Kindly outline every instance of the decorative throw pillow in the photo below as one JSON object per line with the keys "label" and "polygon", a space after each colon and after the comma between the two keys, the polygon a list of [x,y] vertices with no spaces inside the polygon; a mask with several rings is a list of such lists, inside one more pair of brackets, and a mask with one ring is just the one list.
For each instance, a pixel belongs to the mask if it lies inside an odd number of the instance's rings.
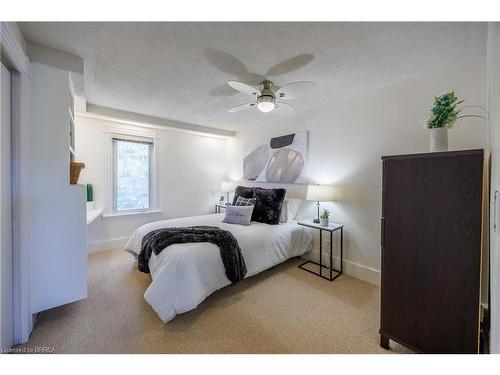
{"label": "decorative throw pillow", "polygon": [[236,206],[242,206],[255,205],[256,203],[256,198],[245,198],[241,196],[239,196],[234,204]]}
{"label": "decorative throw pillow", "polygon": [[233,205],[235,205],[237,200],[239,197],[248,198],[253,198],[253,192],[254,188],[251,187],[237,186],[235,190],[233,201]]}
{"label": "decorative throw pillow", "polygon": [[251,220],[253,211],[255,206],[254,205],[242,206],[238,206],[227,204],[225,211],[225,216],[223,222],[231,224],[250,225]]}
{"label": "decorative throw pillow", "polygon": [[233,205],[237,201],[239,197],[248,198],[255,198],[256,200],[255,207],[252,216],[252,220],[255,221],[270,224],[279,224],[283,201],[286,193],[286,189],[279,188],[277,189],[269,189],[254,187],[250,187],[238,186],[235,191]]}
{"label": "decorative throw pillow", "polygon": [[283,201],[287,190],[282,188],[274,189],[254,188],[254,196],[257,200],[254,211],[252,216],[252,220],[260,222],[274,225],[279,223],[280,216],[282,208]]}

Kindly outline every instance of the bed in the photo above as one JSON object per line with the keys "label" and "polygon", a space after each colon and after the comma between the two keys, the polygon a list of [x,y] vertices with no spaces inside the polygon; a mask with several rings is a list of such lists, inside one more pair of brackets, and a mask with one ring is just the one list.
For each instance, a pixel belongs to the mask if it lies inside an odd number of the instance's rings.
{"label": "bed", "polygon": [[[165,323],[171,320],[177,315],[194,309],[206,298],[215,291],[230,284],[226,276],[219,249],[216,245],[209,243],[186,243],[172,245],[157,255],[152,254],[149,264],[152,280],[144,296],[146,300]],[[255,222],[248,226],[223,223],[224,214],[212,214],[206,215],[173,219],[155,222],[141,226],[134,232],[125,246],[125,250],[136,257],[140,253],[142,238],[151,231],[162,228],[201,225],[215,226],[231,232],[238,242],[247,267],[247,277],[257,274],[290,258],[301,255],[310,250],[313,238],[309,230],[293,221],[273,225]]]}

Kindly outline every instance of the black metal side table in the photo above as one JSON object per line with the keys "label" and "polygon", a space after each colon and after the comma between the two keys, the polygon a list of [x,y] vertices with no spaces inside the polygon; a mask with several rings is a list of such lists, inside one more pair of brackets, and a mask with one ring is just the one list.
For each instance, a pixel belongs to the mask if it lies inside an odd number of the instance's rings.
{"label": "black metal side table", "polygon": [[215,204],[215,213],[222,213],[222,209],[224,209],[225,211],[226,206],[224,205],[219,204]]}
{"label": "black metal side table", "polygon": [[[344,225],[332,223],[329,224],[329,226],[322,226],[318,223],[314,223],[312,219],[308,220],[302,221],[297,222],[300,225],[320,230],[320,252],[319,263],[309,260],[299,265],[298,267],[304,270],[330,281],[333,281],[343,273],[343,229]],[[329,232],[330,234],[329,268],[329,277],[323,275],[323,267],[328,268],[328,267],[323,265],[322,254],[322,235],[323,231]],[[340,269],[335,269],[333,266],[333,232],[338,231],[336,230],[340,230]],[[303,266],[309,263],[314,264],[319,266],[319,273],[313,271]],[[337,273],[334,277],[333,272]]]}

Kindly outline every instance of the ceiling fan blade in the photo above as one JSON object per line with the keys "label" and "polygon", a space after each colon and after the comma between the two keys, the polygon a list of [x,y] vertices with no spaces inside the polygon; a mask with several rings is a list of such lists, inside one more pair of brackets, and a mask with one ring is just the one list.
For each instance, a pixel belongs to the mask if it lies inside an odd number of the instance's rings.
{"label": "ceiling fan blade", "polygon": [[267,79],[266,78],[266,77],[262,75],[254,73],[248,72],[235,77],[238,81],[245,82],[250,85],[253,86],[259,87],[261,82]]}
{"label": "ceiling fan blade", "polygon": [[228,85],[232,87],[234,89],[243,93],[248,94],[253,96],[257,96],[261,94],[259,90],[256,88],[245,83],[237,81],[227,81]]}
{"label": "ceiling fan blade", "polygon": [[290,83],[280,88],[276,93],[276,98],[288,100],[289,99],[294,99],[301,96],[305,95],[310,92],[315,85],[311,82],[307,81],[301,81],[297,82]]}
{"label": "ceiling fan blade", "polygon": [[274,112],[278,115],[283,116],[290,116],[294,114],[295,113],[295,109],[290,105],[289,104],[280,102],[276,102],[275,107],[276,108],[272,111]]}
{"label": "ceiling fan blade", "polygon": [[218,86],[211,89],[208,93],[209,96],[218,97],[225,97],[235,95],[237,92],[230,87],[227,86],[229,85],[223,84],[225,85]]}
{"label": "ceiling fan blade", "polygon": [[228,112],[232,113],[237,112],[248,109],[252,108],[257,105],[255,104],[257,103],[246,103],[248,104],[244,104],[236,106],[228,110]]}
{"label": "ceiling fan blade", "polygon": [[296,70],[306,65],[314,59],[314,55],[310,54],[302,54],[304,55],[299,55],[285,60],[278,64],[277,64],[270,68],[266,74],[268,76],[273,76],[285,74]]}
{"label": "ceiling fan blade", "polygon": [[248,71],[244,63],[234,56],[226,52],[220,50],[214,49],[208,49],[205,51],[205,55],[210,62],[217,68],[222,71],[228,74],[235,76],[239,76],[248,73]]}

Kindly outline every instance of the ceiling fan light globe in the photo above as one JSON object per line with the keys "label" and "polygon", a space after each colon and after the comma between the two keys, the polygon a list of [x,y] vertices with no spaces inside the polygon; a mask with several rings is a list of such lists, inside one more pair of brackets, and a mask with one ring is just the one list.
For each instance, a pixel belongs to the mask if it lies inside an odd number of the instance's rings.
{"label": "ceiling fan light globe", "polygon": [[275,107],[275,99],[273,95],[263,95],[257,98],[257,107],[260,111],[265,113],[267,112],[271,112]]}
{"label": "ceiling fan light globe", "polygon": [[270,112],[275,108],[275,104],[273,102],[269,102],[265,101],[266,102],[261,102],[257,104],[257,107],[260,111],[265,113]]}

